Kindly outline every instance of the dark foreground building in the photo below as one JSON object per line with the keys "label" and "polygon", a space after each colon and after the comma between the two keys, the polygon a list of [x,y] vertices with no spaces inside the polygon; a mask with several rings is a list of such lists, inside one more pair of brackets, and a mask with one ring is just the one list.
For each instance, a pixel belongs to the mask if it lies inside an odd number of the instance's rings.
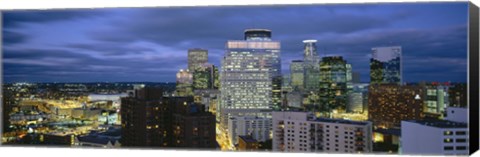
{"label": "dark foreground building", "polygon": [[196,148],[216,148],[217,145],[215,137],[215,116],[209,112],[205,112],[202,105],[193,102],[193,97],[162,97],[163,89],[146,87],[141,89],[136,90],[134,95],[130,97],[122,98],[122,106],[121,110],[122,120],[122,137],[121,142],[123,147],[147,147],[151,148],[158,147],[173,147]]}
{"label": "dark foreground building", "polygon": [[215,117],[211,112],[206,112],[204,107],[202,104],[194,103],[193,101],[193,97],[170,97],[166,99],[167,105],[172,106],[175,110],[173,111],[172,118],[173,143],[172,144],[173,147],[194,148],[196,149],[201,148],[217,148],[215,126]]}

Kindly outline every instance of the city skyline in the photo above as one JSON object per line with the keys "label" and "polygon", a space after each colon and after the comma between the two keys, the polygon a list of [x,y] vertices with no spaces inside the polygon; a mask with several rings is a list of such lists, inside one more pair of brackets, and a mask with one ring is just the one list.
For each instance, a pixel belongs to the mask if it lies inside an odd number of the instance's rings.
{"label": "city skyline", "polygon": [[[403,72],[404,82],[433,81],[466,82],[467,68],[467,3],[419,3],[417,4],[371,4],[292,6],[256,6],[210,7],[142,8],[130,8],[34,11],[4,11],[3,50],[4,82],[124,82],[146,81],[151,82],[175,82],[175,75],[179,69],[187,69],[187,59],[188,49],[199,48],[209,50],[209,61],[221,69],[220,62],[225,52],[225,41],[230,40],[242,40],[241,31],[250,28],[263,28],[272,30],[272,38],[280,42],[282,46],[281,52],[282,74],[289,74],[291,60],[303,59],[303,39],[317,39],[317,50],[320,57],[339,55],[352,65],[352,71],[360,73],[362,82],[369,82],[371,48],[382,46],[402,46]],[[446,7],[458,11],[448,12],[441,11]],[[281,20],[270,17],[282,16]]]}

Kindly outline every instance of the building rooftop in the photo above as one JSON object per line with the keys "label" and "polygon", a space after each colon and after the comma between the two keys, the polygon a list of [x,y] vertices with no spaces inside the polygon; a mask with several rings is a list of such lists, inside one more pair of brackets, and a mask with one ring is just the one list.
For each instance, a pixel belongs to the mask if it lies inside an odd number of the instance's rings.
{"label": "building rooftop", "polygon": [[408,120],[408,122],[416,123],[419,124],[427,126],[435,127],[440,128],[467,128],[467,123],[463,123],[451,121],[445,120]]}
{"label": "building rooftop", "polygon": [[111,144],[115,144],[116,139],[109,138],[105,137],[93,136],[79,136],[78,139],[80,142],[85,142],[99,144],[105,145],[109,143],[107,142],[111,142]]}
{"label": "building rooftop", "polygon": [[303,40],[303,43],[315,43],[318,41],[313,39],[309,39],[307,40]]}
{"label": "building rooftop", "polygon": [[271,32],[271,30],[267,29],[261,29],[253,28],[251,29],[246,29],[245,28],[244,33],[249,32]]}
{"label": "building rooftop", "polygon": [[248,143],[251,143],[256,142],[258,141],[254,139],[250,136],[239,136],[239,138]]}
{"label": "building rooftop", "polygon": [[346,120],[342,119],[338,119],[322,118],[317,118],[312,121],[315,121],[321,122],[338,123],[345,124],[360,125],[364,125],[368,124],[368,122],[358,121]]}

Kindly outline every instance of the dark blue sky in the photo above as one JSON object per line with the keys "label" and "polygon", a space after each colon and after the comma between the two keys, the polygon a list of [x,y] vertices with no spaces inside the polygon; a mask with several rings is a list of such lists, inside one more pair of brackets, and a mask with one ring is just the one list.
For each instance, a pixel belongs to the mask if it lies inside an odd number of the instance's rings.
{"label": "dark blue sky", "polygon": [[401,45],[403,50],[403,79],[408,82],[427,81],[443,81],[466,82],[467,72],[467,2],[462,2],[449,3],[364,4],[275,6],[192,7],[81,9],[31,11],[3,11],[3,53],[4,81],[9,82],[25,81],[32,82],[80,82],[103,81],[136,81],[171,82],[175,81],[175,73],[180,69],[187,67],[187,48],[204,48],[209,50],[209,61],[218,66],[225,51],[224,47],[227,40],[243,40],[243,30],[249,28],[264,28],[272,30],[274,39],[282,43],[282,70],[284,74],[288,73],[290,60],[302,59],[303,39],[318,39],[317,45],[320,55],[342,55],[353,67],[353,71],[361,72],[361,81],[369,81],[369,60],[372,47]]}

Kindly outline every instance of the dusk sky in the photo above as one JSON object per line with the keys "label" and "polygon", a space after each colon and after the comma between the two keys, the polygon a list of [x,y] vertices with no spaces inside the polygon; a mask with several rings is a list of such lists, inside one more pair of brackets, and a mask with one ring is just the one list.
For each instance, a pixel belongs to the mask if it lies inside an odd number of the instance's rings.
{"label": "dusk sky", "polygon": [[282,73],[288,74],[290,61],[303,58],[303,39],[316,39],[320,56],[342,55],[352,65],[353,71],[361,73],[361,82],[369,82],[369,62],[372,47],[385,46],[402,46],[403,54],[403,79],[408,82],[427,81],[440,81],[467,82],[467,25],[468,3],[464,2],[450,3],[355,4],[331,5],[247,6],[211,7],[191,7],[127,8],[9,11],[3,11],[3,76],[5,82],[60,82],[129,81],[174,82],[177,70],[187,68],[187,49],[192,48],[203,48],[209,50],[209,62],[219,66],[225,51],[226,40],[243,40],[243,30],[250,28],[263,28],[272,30],[272,39],[281,42]]}

